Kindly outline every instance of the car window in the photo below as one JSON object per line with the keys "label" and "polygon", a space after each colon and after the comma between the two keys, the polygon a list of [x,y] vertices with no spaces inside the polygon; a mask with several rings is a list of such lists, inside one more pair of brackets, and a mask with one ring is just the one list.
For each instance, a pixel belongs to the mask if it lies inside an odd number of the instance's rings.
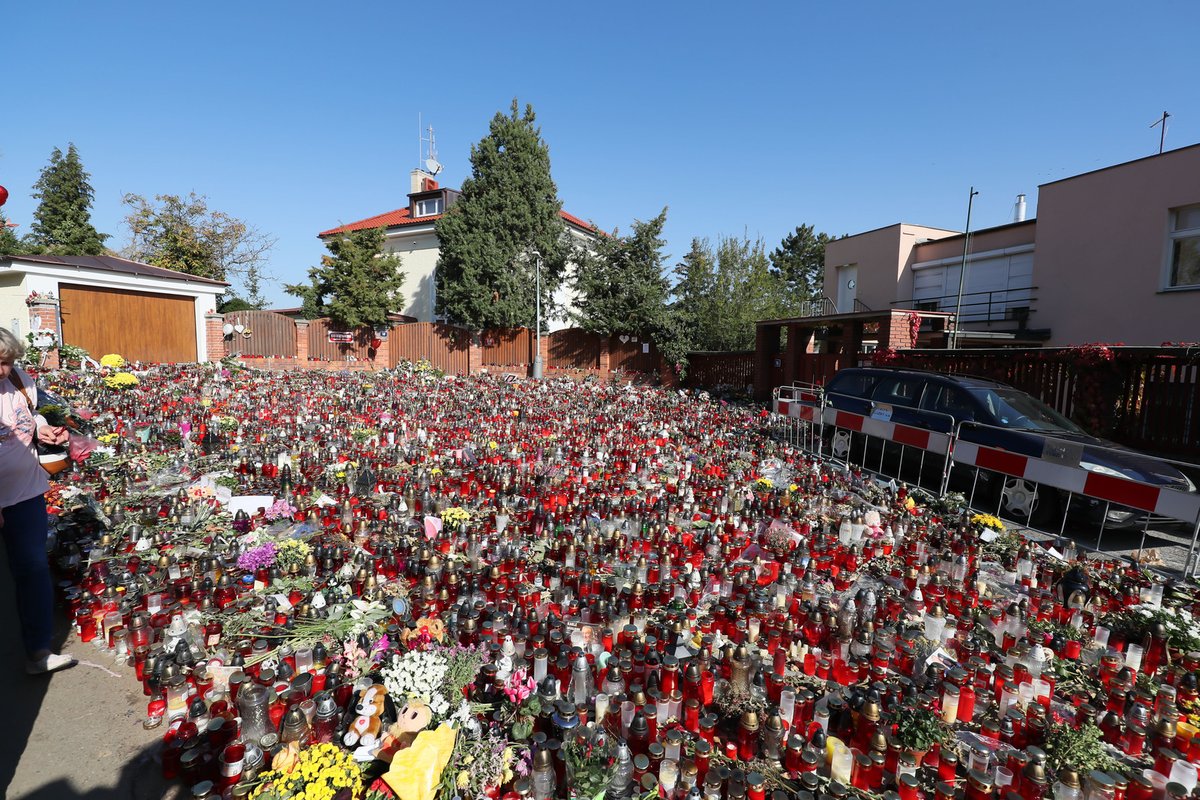
{"label": "car window", "polygon": [[972,392],[984,405],[993,418],[991,424],[1012,428],[1049,432],[1066,432],[1079,433],[1083,431],[1077,425],[1039,400],[1019,390],[1005,388],[996,390],[986,389],[977,389]]}
{"label": "car window", "polygon": [[878,376],[865,372],[845,372],[838,375],[831,381],[827,388],[827,392],[863,398],[869,398],[873,388],[878,380]]}
{"label": "car window", "polygon": [[871,399],[877,402],[910,407],[916,407],[920,401],[921,390],[925,383],[925,379],[900,376],[888,376],[881,379],[872,394]]}
{"label": "car window", "polygon": [[931,383],[926,389],[921,404],[922,409],[949,415],[957,421],[974,419],[974,406],[964,391],[952,385]]}

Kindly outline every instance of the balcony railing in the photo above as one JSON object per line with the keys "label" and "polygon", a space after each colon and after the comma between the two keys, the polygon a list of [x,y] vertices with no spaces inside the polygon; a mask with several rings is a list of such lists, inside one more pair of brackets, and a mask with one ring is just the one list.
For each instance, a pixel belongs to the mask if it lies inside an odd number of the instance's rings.
{"label": "balcony railing", "polygon": [[[960,320],[963,324],[989,322],[1015,322],[1023,326],[1034,310],[1035,290],[1039,287],[1031,286],[999,290],[962,293]],[[919,298],[905,301],[893,301],[892,306],[922,311],[936,311],[954,313],[958,307],[958,293],[940,296]]]}

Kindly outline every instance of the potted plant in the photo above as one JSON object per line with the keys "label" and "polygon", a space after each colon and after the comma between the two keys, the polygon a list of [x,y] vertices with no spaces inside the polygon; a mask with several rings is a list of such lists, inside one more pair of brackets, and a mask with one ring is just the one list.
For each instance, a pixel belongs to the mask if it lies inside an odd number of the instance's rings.
{"label": "potted plant", "polygon": [[891,721],[894,727],[893,740],[903,751],[911,753],[919,766],[934,745],[940,745],[949,739],[949,729],[934,711],[918,706],[905,706],[893,713]]}

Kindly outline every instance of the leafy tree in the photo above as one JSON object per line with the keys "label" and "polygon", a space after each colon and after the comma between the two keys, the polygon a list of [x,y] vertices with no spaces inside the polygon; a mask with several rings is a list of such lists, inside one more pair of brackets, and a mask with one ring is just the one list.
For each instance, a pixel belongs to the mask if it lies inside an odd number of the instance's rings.
{"label": "leafy tree", "polygon": [[350,328],[361,326],[383,326],[388,324],[388,316],[401,292],[405,278],[398,255],[384,252],[384,228],[354,231],[326,240],[328,254],[322,257],[321,265],[309,270],[310,284],[286,284],[285,290],[303,301],[303,317],[311,319],[327,315],[337,324]]}
{"label": "leafy tree", "polygon": [[39,201],[26,245],[30,250],[57,255],[98,255],[104,253],[104,242],[110,236],[98,232],[91,224],[90,211],[94,198],[94,191],[89,182],[90,176],[84,169],[75,145],[71,143],[65,156],[57,146],[52,152],[49,164],[44,168],[33,188],[33,197]]}
{"label": "leafy tree", "polygon": [[186,197],[175,195],[158,195],[153,203],[140,195],[127,193],[122,202],[131,209],[124,220],[131,232],[131,241],[122,253],[125,257],[192,275],[217,280],[241,280],[245,287],[247,301],[259,305],[263,304],[260,293],[264,265],[276,240],[242,220],[209,208],[205,197],[191,193]]}
{"label": "leafy tree", "polygon": [[514,98],[510,114],[497,113],[491,121],[488,135],[471,148],[472,176],[463,182],[460,199],[435,223],[440,245],[440,258],[436,272],[438,313],[472,329],[532,325],[535,318],[535,251],[542,255],[541,275],[543,308],[553,315],[552,298],[564,275],[569,248],[556,187],[550,173],[549,151],[536,125],[532,106],[527,105],[522,115]]}
{"label": "leafy tree", "polygon": [[678,325],[684,330],[693,349],[715,351],[741,350],[753,348],[757,320],[779,317],[783,312],[783,278],[772,274],[762,241],[747,238],[721,237],[715,249],[705,240],[694,240],[690,251],[674,272],[679,278],[674,290],[676,300],[673,307]]}
{"label": "leafy tree", "polygon": [[690,250],[676,266],[672,273],[676,280],[672,290],[674,299],[671,309],[677,331],[690,349],[699,349],[703,338],[702,329],[715,297],[716,264],[711,246],[706,239],[694,238]]}
{"label": "leafy tree", "polygon": [[630,236],[603,236],[590,248],[582,248],[578,256],[573,288],[577,293],[578,311],[571,316],[582,329],[604,335],[627,333],[648,335],[662,323],[670,286],[662,271],[665,241],[661,237],[667,214],[665,207],[659,215],[648,221],[635,221]]}
{"label": "leafy tree", "polygon": [[250,301],[232,293],[226,293],[223,297],[222,301],[218,304],[217,311],[221,314],[241,311],[260,310],[263,304]]}
{"label": "leafy tree", "polygon": [[0,258],[23,254],[24,249],[20,240],[9,225],[8,221],[2,211],[0,211]]}
{"label": "leafy tree", "polygon": [[823,292],[825,246],[834,238],[825,233],[816,233],[812,225],[805,224],[797,227],[794,232],[788,234],[770,255],[771,272],[783,281],[787,309],[795,309],[801,302],[820,298]]}

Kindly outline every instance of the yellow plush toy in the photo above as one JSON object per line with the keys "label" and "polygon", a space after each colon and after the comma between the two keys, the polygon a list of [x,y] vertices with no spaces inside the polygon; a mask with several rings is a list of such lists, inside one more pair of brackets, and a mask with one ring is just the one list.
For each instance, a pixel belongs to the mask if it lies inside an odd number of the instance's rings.
{"label": "yellow plush toy", "polygon": [[423,731],[418,734],[411,746],[395,753],[389,771],[382,776],[384,780],[400,800],[432,800],[440,783],[442,774],[453,753],[457,732],[449,723],[443,723],[433,731]]}

